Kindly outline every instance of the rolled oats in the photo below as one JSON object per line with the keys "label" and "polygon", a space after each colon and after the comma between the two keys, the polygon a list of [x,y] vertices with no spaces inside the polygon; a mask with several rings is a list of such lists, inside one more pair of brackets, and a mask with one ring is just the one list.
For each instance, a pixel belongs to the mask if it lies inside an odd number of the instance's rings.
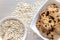
{"label": "rolled oats", "polygon": [[[16,38],[15,40],[21,39],[24,36],[24,32],[25,30],[24,30],[24,27],[23,27],[24,25],[19,21],[17,19],[8,19],[8,20],[5,20],[1,23],[1,26],[0,26],[0,36],[2,36],[2,38],[5,40],[5,38],[3,38],[3,37],[7,36],[7,38],[9,37],[9,39],[12,37],[13,37],[13,39],[12,40],[14,39],[14,37]],[[19,38],[17,39],[17,38]],[[7,40],[7,39],[6,40]]]}

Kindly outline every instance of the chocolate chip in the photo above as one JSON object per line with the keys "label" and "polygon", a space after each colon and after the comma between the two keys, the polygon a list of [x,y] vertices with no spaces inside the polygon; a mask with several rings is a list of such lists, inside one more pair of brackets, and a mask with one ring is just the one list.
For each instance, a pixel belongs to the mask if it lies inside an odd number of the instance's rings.
{"label": "chocolate chip", "polygon": [[54,21],[54,17],[50,16],[52,20],[53,19]]}
{"label": "chocolate chip", "polygon": [[53,28],[52,24],[51,27],[50,31],[52,32],[56,29],[54,28]]}
{"label": "chocolate chip", "polygon": [[52,24],[51,27],[53,27]]}
{"label": "chocolate chip", "polygon": [[52,11],[53,13],[55,12],[53,11]]}
{"label": "chocolate chip", "polygon": [[51,5],[55,5],[57,4],[53,4]]}
{"label": "chocolate chip", "polygon": [[53,4],[55,9],[56,8],[57,8],[56,4]]}
{"label": "chocolate chip", "polygon": [[44,12],[40,15],[44,16],[45,12]]}
{"label": "chocolate chip", "polygon": [[53,37],[51,39],[53,40],[53,38],[54,40],[53,35],[50,35]]}
{"label": "chocolate chip", "polygon": [[49,11],[47,11],[46,16],[50,15],[49,14]]}
{"label": "chocolate chip", "polygon": [[54,32],[54,28],[50,29],[47,33],[48,36],[53,30]]}
{"label": "chocolate chip", "polygon": [[53,20],[49,20],[49,23],[53,22],[51,21]]}
{"label": "chocolate chip", "polygon": [[55,19],[54,22],[56,23]]}
{"label": "chocolate chip", "polygon": [[57,17],[59,17],[58,14]]}
{"label": "chocolate chip", "polygon": [[49,31],[53,32],[55,30],[52,26],[52,29]]}
{"label": "chocolate chip", "polygon": [[47,25],[44,26],[47,27]]}
{"label": "chocolate chip", "polygon": [[48,31],[47,34],[48,36],[50,33],[50,31]]}
{"label": "chocolate chip", "polygon": [[41,31],[44,33],[47,31],[43,30]]}
{"label": "chocolate chip", "polygon": [[39,20],[39,22],[40,22],[40,21]]}
{"label": "chocolate chip", "polygon": [[58,22],[60,22],[60,19],[58,19]]}
{"label": "chocolate chip", "polygon": [[39,27],[41,26],[40,24]]}

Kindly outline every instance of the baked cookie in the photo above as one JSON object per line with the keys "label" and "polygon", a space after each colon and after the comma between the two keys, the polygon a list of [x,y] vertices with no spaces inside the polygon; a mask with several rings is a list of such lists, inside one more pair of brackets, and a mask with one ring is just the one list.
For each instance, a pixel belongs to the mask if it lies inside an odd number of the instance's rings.
{"label": "baked cookie", "polygon": [[[56,28],[56,23],[58,23],[56,19],[57,19],[58,15],[60,16],[59,13],[60,13],[59,9],[60,10],[55,4],[50,4],[52,5],[49,5],[47,9],[43,11],[42,10],[42,14],[41,12],[40,15],[36,23],[36,26],[40,32],[43,36],[49,38],[53,40],[55,38],[54,35],[55,37],[54,33],[56,33],[55,30],[57,31],[58,28]],[[58,29],[58,31],[59,31],[59,30]]]}

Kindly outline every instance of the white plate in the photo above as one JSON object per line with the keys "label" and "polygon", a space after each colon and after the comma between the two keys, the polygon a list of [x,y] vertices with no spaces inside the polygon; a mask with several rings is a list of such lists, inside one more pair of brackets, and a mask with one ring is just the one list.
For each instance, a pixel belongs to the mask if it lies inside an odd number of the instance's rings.
{"label": "white plate", "polygon": [[14,16],[6,16],[8,17],[4,17],[0,22],[0,26],[1,24],[2,23],[6,20],[11,19],[15,19],[23,24],[24,30],[24,34],[22,40],[25,40],[27,35],[27,29],[25,25],[24,25],[20,19]]}
{"label": "white plate", "polygon": [[54,4],[52,3],[56,4],[60,9],[60,4],[59,0],[55,1],[57,0],[49,0],[43,5],[42,6],[40,10],[36,15],[30,26],[33,31],[39,36],[43,39],[46,40],[50,40],[46,38],[41,35],[39,31],[36,27],[36,22],[39,16],[39,13],[43,10],[47,8],[49,4]]}

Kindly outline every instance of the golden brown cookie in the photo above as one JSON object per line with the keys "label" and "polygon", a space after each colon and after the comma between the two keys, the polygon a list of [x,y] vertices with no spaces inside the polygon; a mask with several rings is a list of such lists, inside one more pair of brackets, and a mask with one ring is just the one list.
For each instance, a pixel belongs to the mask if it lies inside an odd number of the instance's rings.
{"label": "golden brown cookie", "polygon": [[[55,37],[54,36],[56,35],[53,35],[57,32],[58,34],[60,31],[59,29],[60,29],[59,26],[60,28],[60,25],[56,25],[59,24],[58,21],[60,21],[60,17],[59,17],[60,15],[60,9],[54,4],[52,4],[48,6],[48,8],[43,11],[42,10],[42,14],[41,12],[40,15],[36,23],[36,26],[40,32],[43,36],[49,38],[53,40]],[[57,20],[58,17],[59,19]],[[58,24],[56,24],[56,23],[57,23]],[[55,31],[56,31],[56,32],[55,33]]]}

